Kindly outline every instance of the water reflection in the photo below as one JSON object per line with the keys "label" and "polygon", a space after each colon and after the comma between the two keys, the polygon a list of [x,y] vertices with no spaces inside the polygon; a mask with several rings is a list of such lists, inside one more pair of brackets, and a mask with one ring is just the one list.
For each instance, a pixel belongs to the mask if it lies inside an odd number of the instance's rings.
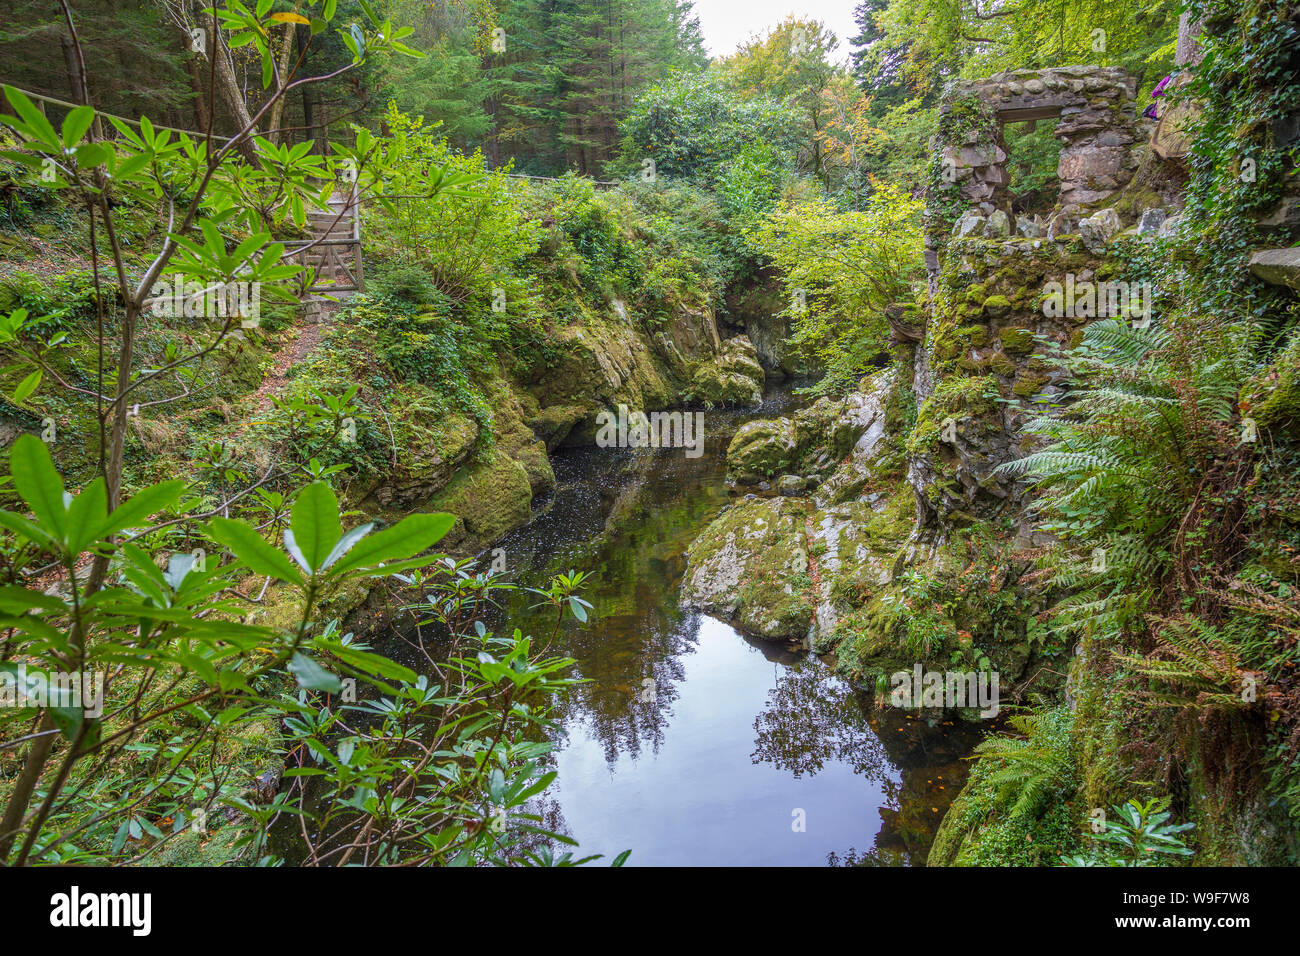
{"label": "water reflection", "polygon": [[[964,778],[964,761],[978,732],[906,719],[896,711],[878,712],[823,662],[769,643],[746,638],[727,624],[681,609],[677,599],[689,543],[727,502],[724,447],[737,426],[747,418],[780,413],[792,404],[788,391],[771,395],[762,411],[707,413],[705,455],[689,460],[681,449],[644,450],[576,449],[556,455],[557,492],[543,514],[502,542],[511,578],[539,587],[554,572],[579,568],[594,573],[588,624],[564,626],[553,650],[576,659],[575,676],[588,679],[558,700],[557,784],[540,809],[549,827],[577,838],[582,853],[614,854],[631,848],[630,864],[729,864],[922,863],[940,816]],[[536,635],[549,634],[553,625],[521,593],[501,611],[503,619]]]}

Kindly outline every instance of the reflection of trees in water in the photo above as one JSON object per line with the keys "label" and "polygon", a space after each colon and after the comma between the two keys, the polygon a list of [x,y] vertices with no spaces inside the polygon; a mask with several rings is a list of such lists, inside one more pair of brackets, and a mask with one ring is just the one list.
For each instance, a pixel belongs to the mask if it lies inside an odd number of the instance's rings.
{"label": "reflection of trees in water", "polygon": [[[577,660],[572,676],[590,681],[569,690],[555,702],[555,713],[565,725],[582,721],[601,744],[608,761],[661,746],[684,672],[680,657],[692,651],[698,640],[698,625],[679,611],[675,594],[685,569],[684,551],[691,538],[725,497],[719,472],[714,490],[704,489],[706,472],[719,469],[715,462],[685,460],[678,450],[624,454],[616,459],[584,452],[579,457],[590,466],[584,481],[566,494],[563,490],[546,517],[506,540],[507,556],[524,564],[519,583],[540,587],[556,572],[579,568],[591,574],[592,586],[582,595],[594,605],[585,624],[568,620],[551,650]],[[546,610],[531,610],[537,598],[522,593],[503,611],[502,620],[533,635],[540,647],[550,635],[554,620]],[[593,523],[593,510],[604,517]],[[513,547],[512,540],[531,531]],[[646,679],[654,682],[647,695]]]}
{"label": "reflection of trees in water", "polygon": [[875,707],[865,695],[858,695],[867,722],[890,763],[901,771],[901,783],[890,781],[885,791],[887,799],[880,809],[882,824],[872,848],[860,851],[852,847],[840,854],[829,853],[827,863],[832,866],[924,866],[932,841],[947,810],[965,783],[969,770],[968,758],[988,727],[951,720],[925,721],[890,707]]}
{"label": "reflection of trees in water", "polygon": [[[663,741],[684,670],[681,660],[698,643],[698,620],[679,611],[676,594],[685,570],[685,548],[725,504],[725,448],[732,433],[745,420],[779,412],[792,402],[788,387],[771,390],[762,409],[708,411],[705,420],[705,454],[688,459],[682,449],[575,449],[554,457],[558,491],[542,516],[503,540],[510,575],[521,584],[543,588],[551,575],[574,568],[593,574],[593,584],[583,596],[594,604],[588,624],[568,621],[551,651],[575,658],[574,676],[590,680],[563,693],[553,709],[561,724],[560,741],[569,731],[568,725],[582,721],[602,745],[607,761],[657,750]],[[534,635],[540,648],[550,634],[554,622],[545,612],[530,610],[536,599],[522,593],[502,611],[500,621]],[[642,699],[646,679],[654,681],[652,700]]]}
{"label": "reflection of trees in water", "polygon": [[[672,713],[672,705],[679,695],[677,686],[685,676],[681,659],[698,641],[698,623],[693,621],[674,628],[663,620],[651,625],[648,621],[639,649],[632,660],[625,663],[599,656],[579,656],[579,676],[592,677],[594,682],[571,689],[557,708],[565,721],[581,720],[593,737],[600,742],[607,762],[613,763],[622,755],[636,758],[646,749],[656,753],[663,743]],[[648,689],[642,682],[648,678],[654,682]]]}
{"label": "reflection of trees in water", "polygon": [[891,778],[894,768],[881,742],[866,720],[859,702],[851,687],[815,658],[809,658],[788,668],[778,679],[775,687],[769,691],[764,709],[754,720],[757,735],[752,759],[755,763],[768,762],[798,777],[819,772],[827,762],[848,764],[856,773],[878,782],[888,790],[893,786]]}
{"label": "reflection of trees in water", "polygon": [[942,817],[964,783],[969,769],[966,759],[986,728],[950,720],[930,722],[909,718],[904,711],[875,707],[868,696],[858,692],[814,657],[792,664],[781,674],[754,723],[756,738],[752,761],[769,763],[796,776],[817,774],[827,763],[842,763],[881,786],[884,798],[880,811],[882,823],[873,848],[829,853],[827,861],[830,866],[886,866],[923,865]]}

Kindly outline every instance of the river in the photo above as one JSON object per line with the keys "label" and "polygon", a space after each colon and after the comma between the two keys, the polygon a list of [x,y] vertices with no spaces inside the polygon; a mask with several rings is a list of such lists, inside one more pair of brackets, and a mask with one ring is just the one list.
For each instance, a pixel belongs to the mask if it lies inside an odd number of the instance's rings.
{"label": "river", "polygon": [[[939,820],[964,780],[978,729],[946,721],[927,723],[874,705],[813,654],[746,637],[727,623],[680,608],[678,597],[690,542],[738,493],[725,484],[725,451],[731,435],[745,420],[790,412],[798,402],[788,386],[769,388],[761,408],[706,411],[704,454],[690,459],[683,449],[563,449],[553,456],[558,489],[534,520],[500,542],[510,580],[537,586],[558,570],[582,569],[595,575],[584,595],[593,605],[587,624],[567,626],[553,651],[576,659],[575,676],[589,680],[557,700],[556,780],[543,811],[551,828],[576,838],[581,854],[631,852],[627,865],[730,865],[923,864]],[[549,634],[554,617],[536,618],[523,594],[503,611],[513,626]]]}

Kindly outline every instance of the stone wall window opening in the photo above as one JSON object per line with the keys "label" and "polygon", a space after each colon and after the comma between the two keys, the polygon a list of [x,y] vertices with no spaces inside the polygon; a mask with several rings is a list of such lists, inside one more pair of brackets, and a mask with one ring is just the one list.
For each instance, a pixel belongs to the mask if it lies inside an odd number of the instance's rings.
{"label": "stone wall window opening", "polygon": [[[940,144],[946,162],[950,162],[965,212],[955,229],[960,236],[987,224],[990,234],[1032,234],[1046,228],[1048,236],[1073,231],[1079,220],[1111,199],[1130,181],[1137,166],[1133,147],[1141,136],[1135,111],[1136,79],[1119,67],[1071,66],[1046,69],[1010,71],[961,85],[953,99],[976,97],[997,130],[965,132],[965,138]],[[1052,132],[1059,144],[1056,173],[1059,189],[1042,225],[1029,219],[1024,227],[1016,220],[1015,198],[1011,189],[1015,159],[1008,154],[1007,143],[1042,140],[1039,130],[1044,122],[1053,123]],[[1046,207],[1052,193],[1047,189],[1033,201]],[[1008,137],[1009,124],[1023,124]],[[1039,173],[1044,188],[1050,178]],[[1028,124],[1034,124],[1033,134],[1027,131]]]}
{"label": "stone wall window opening", "polygon": [[1010,212],[1016,221],[1027,220],[1043,224],[1059,201],[1060,187],[1058,172],[1061,143],[1055,132],[1059,114],[1039,119],[1012,120],[1002,123],[1002,144],[1007,156],[1006,164],[1009,178]]}

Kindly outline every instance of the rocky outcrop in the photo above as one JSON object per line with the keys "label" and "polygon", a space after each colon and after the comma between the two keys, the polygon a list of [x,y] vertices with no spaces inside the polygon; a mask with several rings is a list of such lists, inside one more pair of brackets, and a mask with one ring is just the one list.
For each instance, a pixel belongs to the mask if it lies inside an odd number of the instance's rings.
{"label": "rocky outcrop", "polygon": [[788,342],[793,329],[789,315],[790,301],[775,273],[765,270],[726,297],[724,317],[718,319],[736,332],[745,334],[753,344],[765,373],[773,379],[810,377],[822,373],[820,365]]}
{"label": "rocky outcrop", "polygon": [[[547,454],[547,444],[525,420],[527,400],[499,373],[485,382],[493,412],[490,424],[481,425],[464,412],[451,412],[419,385],[403,385],[393,404],[397,421],[391,422],[392,464],[359,494],[364,509],[379,517],[396,517],[412,511],[429,510],[429,502],[445,497],[446,488],[470,475],[488,476],[510,461],[524,474],[528,500],[551,492],[556,482]],[[495,522],[470,519],[473,526],[493,527]],[[473,533],[464,540],[473,543]],[[517,501],[511,507],[518,513]]]}
{"label": "rocky outcrop", "polygon": [[621,405],[642,412],[670,409],[695,400],[714,405],[742,405],[760,402],[765,373],[752,343],[744,336],[720,340],[711,311],[681,311],[672,321],[651,334],[627,317],[626,309],[609,312],[590,316],[562,330],[556,359],[549,366],[539,367],[526,385],[532,410],[525,417],[549,448],[593,444],[598,426],[596,418],[600,411]]}
{"label": "rocky outcrop", "polygon": [[[1036,411],[1062,399],[1069,382],[1065,371],[1049,359],[1057,350],[1078,344],[1084,327],[1112,304],[1103,263],[1078,237],[1059,240],[970,240],[950,245],[928,321],[925,344],[917,350],[917,361],[927,372],[915,375],[914,388],[919,404],[917,420],[907,440],[908,476],[917,496],[919,531],[937,535],[1019,509],[1024,489],[997,468],[1029,452],[1035,440],[1023,427]],[[1113,290],[1126,311],[1151,299],[1132,299],[1127,285]]]}
{"label": "rocky outcrop", "polygon": [[1249,263],[1251,273],[1266,282],[1300,291],[1300,248],[1285,248],[1261,250],[1252,254]]}
{"label": "rocky outcrop", "polygon": [[652,333],[631,319],[625,307],[615,302],[607,312],[587,316],[562,330],[554,362],[536,368],[531,381],[513,383],[500,368],[489,370],[485,381],[487,414],[477,420],[413,383],[398,385],[393,420],[388,422],[392,452],[391,464],[358,494],[363,509],[385,520],[413,511],[447,511],[458,521],[443,543],[457,553],[474,553],[530,519],[532,501],[553,491],[556,482],[548,455],[562,446],[594,442],[598,412],[621,404],[638,411],[670,409],[696,399],[713,404],[746,404],[760,401],[764,374],[753,345],[743,336],[720,342],[711,312],[683,310]]}
{"label": "rocky outcrop", "polygon": [[799,474],[785,474],[777,481],[779,497],[748,496],[724,513],[691,545],[683,588],[684,605],[716,615],[757,636],[775,640],[810,641],[824,649],[832,642],[838,621],[871,582],[878,582],[912,529],[910,496],[890,496],[869,486],[876,482],[883,488],[902,480],[896,471],[888,481],[879,471],[886,445],[887,402],[897,379],[888,369],[862,381],[860,389],[839,400],[824,399],[788,417],[756,420],[739,429],[727,455],[732,472],[773,471],[797,461],[816,467],[818,459],[808,457],[809,450],[835,448],[838,458],[827,466],[825,479],[811,481]]}
{"label": "rocky outcrop", "polygon": [[803,641],[811,628],[813,609],[808,576],[808,560],[804,524],[812,506],[805,500],[792,498],[762,499],[750,496],[723,512],[692,545],[688,552],[689,567],[682,586],[683,605],[716,616],[753,635],[774,640]]}
{"label": "rocky outcrop", "polygon": [[532,484],[528,471],[521,462],[498,451],[489,461],[473,463],[460,469],[446,487],[428,501],[422,510],[433,513],[446,512],[456,516],[456,523],[443,541],[444,546],[459,552],[476,553],[510,531],[526,523],[531,516]]}
{"label": "rocky outcrop", "polygon": [[724,342],[715,356],[697,367],[693,375],[690,391],[695,399],[709,405],[752,405],[761,402],[765,375],[754,346],[746,336],[737,336]]}
{"label": "rocky outcrop", "polygon": [[884,409],[882,396],[892,384],[892,372],[886,371],[869,382],[864,380],[864,388],[837,399],[826,397],[786,418],[756,420],[745,424],[734,435],[727,452],[729,478],[738,484],[759,484],[787,473],[807,479],[805,487],[815,486],[849,455],[855,444],[865,437],[868,442],[877,441],[883,430]]}

